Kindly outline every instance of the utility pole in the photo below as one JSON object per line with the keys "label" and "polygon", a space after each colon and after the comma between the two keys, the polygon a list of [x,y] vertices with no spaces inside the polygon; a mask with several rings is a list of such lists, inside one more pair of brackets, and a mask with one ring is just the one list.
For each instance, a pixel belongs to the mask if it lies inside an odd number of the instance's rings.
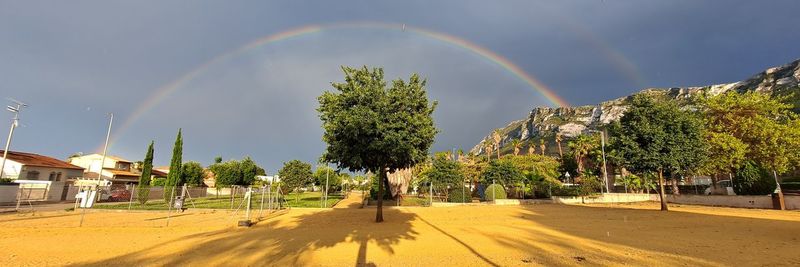
{"label": "utility pole", "polygon": [[102,177],[102,173],[104,166],[104,162],[105,162],[108,145],[114,117],[113,113],[108,113],[110,114],[110,118],[108,127],[107,134],[105,141],[104,148],[101,161],[99,173],[98,171],[98,185]]}
{"label": "utility pole", "polygon": [[4,174],[4,169],[7,156],[10,145],[15,128],[19,125],[19,113],[21,108],[29,106],[27,104],[11,99],[10,99],[16,106],[12,105],[7,107],[6,109],[14,114],[14,118],[13,118],[10,130],[4,150],[3,154],[2,163],[0,163],[0,178],[2,178]]}

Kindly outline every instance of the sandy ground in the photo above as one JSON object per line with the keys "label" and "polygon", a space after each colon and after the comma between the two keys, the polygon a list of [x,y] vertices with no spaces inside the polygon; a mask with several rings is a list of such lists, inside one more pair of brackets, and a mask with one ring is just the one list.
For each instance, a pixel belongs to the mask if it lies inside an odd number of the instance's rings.
{"label": "sandy ground", "polygon": [[107,266],[175,265],[204,266],[220,265],[247,266],[277,265],[350,266],[463,266],[572,265],[701,266],[800,265],[800,212],[683,206],[672,206],[670,212],[658,212],[656,203],[604,206],[575,206],[548,204],[529,206],[481,206],[434,208],[386,208],[385,213],[386,223],[373,223],[375,208],[359,209],[356,195],[333,209],[296,209],[262,221],[248,229],[234,227],[239,217],[222,211],[190,211],[170,218],[170,226],[166,227],[166,212],[91,212],[86,214],[83,227],[77,228],[81,213],[59,211],[34,214],[0,214],[0,266],[92,265]]}

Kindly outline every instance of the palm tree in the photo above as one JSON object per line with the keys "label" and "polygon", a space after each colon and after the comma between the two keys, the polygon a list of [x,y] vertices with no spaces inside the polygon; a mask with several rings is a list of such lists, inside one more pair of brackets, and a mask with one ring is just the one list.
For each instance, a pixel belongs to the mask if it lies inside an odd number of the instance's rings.
{"label": "palm tree", "polygon": [[546,148],[544,141],[544,139],[540,139],[540,147],[541,153],[544,157]]}
{"label": "palm tree", "polygon": [[497,129],[493,132],[492,137],[494,141],[495,145],[495,146],[497,149],[497,158],[500,159],[500,143],[502,139],[500,133],[499,129]]}
{"label": "palm tree", "polygon": [[515,156],[519,155],[521,147],[521,141],[518,139],[513,139],[511,142],[511,143],[513,146],[514,150],[514,154]]}
{"label": "palm tree", "polygon": [[589,155],[592,151],[597,149],[597,142],[591,136],[587,135],[580,135],[571,141],[568,145],[572,151],[574,157],[576,161],[578,169],[577,170],[579,175],[583,174],[584,161],[587,155]]}
{"label": "palm tree", "polygon": [[485,144],[485,146],[487,158],[490,162],[490,158],[492,153],[492,144],[490,142],[486,141]]}
{"label": "palm tree", "polygon": [[562,137],[561,133],[556,133],[555,140],[558,146],[559,152],[560,157],[563,158],[563,152],[561,144],[562,138]]}

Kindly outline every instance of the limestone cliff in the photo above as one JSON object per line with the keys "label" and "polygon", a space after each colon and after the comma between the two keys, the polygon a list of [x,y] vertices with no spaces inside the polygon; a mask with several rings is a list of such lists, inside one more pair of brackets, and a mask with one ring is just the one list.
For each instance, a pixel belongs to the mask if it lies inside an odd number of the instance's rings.
{"label": "limestone cliff", "polygon": [[[544,141],[547,154],[557,153],[554,140],[556,135],[562,135],[564,140],[597,128],[621,118],[627,108],[627,102],[635,94],[647,94],[660,95],[686,105],[693,96],[703,92],[714,95],[730,91],[742,92],[751,91],[782,95],[795,93],[795,97],[791,101],[797,105],[800,94],[800,59],[791,63],[781,66],[768,69],[744,81],[700,87],[668,88],[649,88],[631,95],[593,105],[554,108],[548,107],[535,107],[529,114],[527,118],[509,123],[506,127],[498,129],[501,137],[501,153],[511,153],[510,141],[516,139],[522,140],[523,147],[533,146],[537,153],[541,153],[540,142]],[[469,151],[475,154],[481,154],[485,153],[486,142],[493,143],[492,133],[491,132]]]}

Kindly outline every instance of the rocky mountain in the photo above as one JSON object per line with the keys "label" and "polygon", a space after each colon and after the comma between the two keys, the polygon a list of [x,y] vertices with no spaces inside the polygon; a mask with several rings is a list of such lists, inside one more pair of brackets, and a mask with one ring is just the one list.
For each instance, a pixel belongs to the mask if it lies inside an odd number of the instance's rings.
{"label": "rocky mountain", "polygon": [[[593,105],[554,108],[548,107],[537,107],[532,110],[527,118],[511,122],[505,127],[498,129],[501,139],[501,154],[509,153],[513,150],[511,140],[520,139],[525,152],[529,146],[533,146],[537,153],[541,153],[541,142],[545,143],[545,154],[557,154],[557,148],[554,139],[558,134],[565,140],[575,136],[595,130],[613,121],[619,120],[627,109],[627,103],[632,96],[639,94],[660,95],[673,100],[685,103],[695,95],[705,92],[711,95],[716,95],[724,92],[733,91],[740,92],[753,91],[781,95],[796,93],[791,100],[795,105],[795,109],[800,106],[800,65],[800,59],[788,64],[768,69],[746,80],[732,83],[698,87],[668,88],[649,88],[631,95]],[[494,144],[491,132],[469,151],[477,155],[485,153],[486,144]]]}

